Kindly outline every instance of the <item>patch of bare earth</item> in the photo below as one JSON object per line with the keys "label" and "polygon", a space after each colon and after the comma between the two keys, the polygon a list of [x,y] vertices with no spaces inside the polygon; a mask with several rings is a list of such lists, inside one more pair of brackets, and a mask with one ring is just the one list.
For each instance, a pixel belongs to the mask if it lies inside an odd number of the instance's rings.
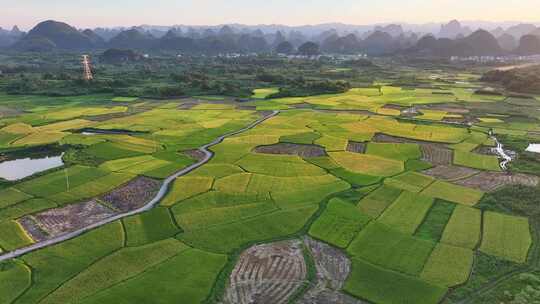
{"label": "patch of bare earth", "polygon": [[440,165],[423,171],[424,174],[432,176],[438,179],[449,181],[455,180],[462,179],[472,176],[479,173],[481,171],[474,169],[465,167],[446,165]]}
{"label": "patch of bare earth", "polygon": [[241,254],[237,263],[230,276],[229,284],[226,290],[225,295],[224,303],[229,304],[277,304],[288,303],[290,298],[300,286],[306,282],[306,265],[303,256],[301,242],[297,240],[252,246]]}
{"label": "patch of bare earth", "polygon": [[364,154],[366,150],[367,146],[367,143],[363,142],[359,142],[349,141],[346,149],[348,152],[359,153]]}
{"label": "patch of bare earth", "polygon": [[41,241],[45,239],[53,238],[91,225],[102,220],[113,216],[116,212],[99,203],[95,200],[70,205],[60,208],[51,209],[37,214],[25,216],[18,221],[35,241]]}
{"label": "patch of bare earth", "polygon": [[197,149],[192,149],[194,150],[188,150],[181,152],[185,155],[197,161],[203,161],[206,156],[207,155],[203,152]]}
{"label": "patch of bare earth", "polygon": [[303,304],[332,304],[336,303],[353,304],[362,304],[365,303],[341,292],[340,291],[351,270],[351,263],[347,256],[341,251],[324,243],[317,241],[309,237],[305,237],[304,243],[311,253],[314,260],[317,272],[317,279],[316,284],[309,289],[298,303]]}
{"label": "patch of bare earth", "polygon": [[439,145],[433,144],[435,145],[429,144],[421,144],[420,147],[422,155],[422,160],[429,162],[435,165],[451,165],[453,161],[453,151],[449,149],[440,147]]}
{"label": "patch of bare earth", "polygon": [[483,191],[488,192],[494,191],[502,187],[509,185],[520,185],[529,186],[533,187],[538,185],[540,181],[538,177],[530,175],[522,174],[514,174],[499,172],[482,172],[478,174],[461,180],[453,182],[456,184],[468,187],[479,189]]}
{"label": "patch of bare earth", "polygon": [[264,146],[259,146],[254,149],[254,152],[259,153],[268,154],[291,155],[295,155],[306,158],[313,157],[319,157],[327,155],[324,148],[316,145],[303,144],[283,143],[276,144]]}
{"label": "patch of bare earth", "polygon": [[159,181],[149,178],[140,176],[134,179],[123,186],[116,189],[99,198],[113,208],[122,212],[126,212],[138,209],[142,207],[150,201],[157,193],[161,185]]}

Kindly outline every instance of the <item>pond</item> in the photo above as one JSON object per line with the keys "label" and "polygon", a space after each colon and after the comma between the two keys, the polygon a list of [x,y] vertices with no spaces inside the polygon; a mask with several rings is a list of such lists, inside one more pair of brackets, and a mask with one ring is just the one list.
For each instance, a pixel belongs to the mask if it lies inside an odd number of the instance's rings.
{"label": "pond", "polygon": [[0,163],[0,178],[10,181],[16,181],[27,177],[35,174],[41,172],[58,167],[62,166],[64,164],[62,159],[63,153],[56,156],[48,156],[40,158],[23,158],[12,160],[5,161]]}
{"label": "pond", "polygon": [[527,147],[526,151],[536,153],[540,153],[540,144],[530,144],[528,148]]}

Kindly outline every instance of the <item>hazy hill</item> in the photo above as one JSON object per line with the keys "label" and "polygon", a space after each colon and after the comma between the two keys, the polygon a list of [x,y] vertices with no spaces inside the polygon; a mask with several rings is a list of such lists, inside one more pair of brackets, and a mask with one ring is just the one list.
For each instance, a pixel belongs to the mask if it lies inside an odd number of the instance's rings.
{"label": "hazy hill", "polygon": [[539,36],[531,35],[526,35],[522,37],[521,37],[520,41],[519,46],[516,51],[517,54],[522,55],[536,55],[540,54],[540,38]]}
{"label": "hazy hill", "polygon": [[25,36],[14,45],[14,48],[20,50],[31,50],[35,51],[56,49],[73,50],[93,49],[95,46],[91,38],[80,32],[75,28],[65,23],[50,20],[39,23]]}
{"label": "hazy hill", "polygon": [[125,49],[149,49],[153,47],[158,40],[150,34],[141,32],[141,31],[134,28],[133,29],[127,30],[121,32],[116,36],[111,39],[108,43],[108,47],[112,48]]}

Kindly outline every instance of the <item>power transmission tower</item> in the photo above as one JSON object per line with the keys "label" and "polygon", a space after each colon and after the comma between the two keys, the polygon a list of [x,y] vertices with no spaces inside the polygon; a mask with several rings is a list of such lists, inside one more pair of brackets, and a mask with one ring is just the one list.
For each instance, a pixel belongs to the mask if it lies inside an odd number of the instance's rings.
{"label": "power transmission tower", "polygon": [[83,76],[83,79],[87,81],[93,80],[93,77],[90,62],[90,57],[87,55],[82,55]]}

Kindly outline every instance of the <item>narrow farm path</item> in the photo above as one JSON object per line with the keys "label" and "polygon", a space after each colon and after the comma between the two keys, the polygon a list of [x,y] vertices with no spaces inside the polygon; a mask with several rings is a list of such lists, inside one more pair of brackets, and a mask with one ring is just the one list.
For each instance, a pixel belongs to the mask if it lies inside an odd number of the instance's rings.
{"label": "narrow farm path", "polygon": [[159,191],[153,199],[141,208],[113,216],[102,220],[91,225],[69,233],[60,236],[9,252],[0,255],[0,262],[19,257],[28,253],[67,241],[76,237],[84,233],[123,218],[146,212],[152,209],[164,198],[168,191],[170,186],[176,178],[187,174],[205,164],[213,158],[214,154],[209,148],[220,143],[226,138],[245,132],[255,127],[268,119],[277,115],[281,111],[274,111],[255,121],[249,125],[239,130],[220,136],[213,141],[198,148],[198,150],[204,153],[205,157],[201,160],[179,171],[165,179]]}

